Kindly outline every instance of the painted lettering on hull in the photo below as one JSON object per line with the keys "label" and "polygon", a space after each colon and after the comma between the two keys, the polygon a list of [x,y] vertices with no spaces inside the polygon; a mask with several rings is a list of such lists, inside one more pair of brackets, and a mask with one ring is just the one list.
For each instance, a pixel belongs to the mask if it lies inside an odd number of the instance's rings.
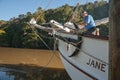
{"label": "painted lettering on hull", "polygon": [[101,62],[96,61],[92,59],[91,60],[90,58],[86,64],[90,66],[103,72],[105,72],[105,70],[106,64],[105,64]]}

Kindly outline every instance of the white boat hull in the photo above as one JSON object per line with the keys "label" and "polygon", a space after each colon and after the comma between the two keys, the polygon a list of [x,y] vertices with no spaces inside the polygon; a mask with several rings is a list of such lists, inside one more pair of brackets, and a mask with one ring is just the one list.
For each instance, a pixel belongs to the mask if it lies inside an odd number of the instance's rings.
{"label": "white boat hull", "polygon": [[[73,80],[108,80],[108,70],[109,66],[108,49],[108,40],[99,39],[84,37],[82,37],[82,41],[81,48],[80,48],[78,53],[75,55],[70,57],[71,54],[74,53],[75,50],[77,50],[77,48],[69,43],[65,41],[60,39],[59,37],[58,40],[59,40],[58,49],[59,49],[62,61],[68,73],[72,79]],[[62,33],[63,34],[57,34],[57,35],[69,38],[77,39],[77,35],[74,35],[70,36],[70,34],[66,34]]]}
{"label": "white boat hull", "polygon": [[108,75],[109,63],[108,44],[109,46],[108,40],[102,39],[101,40],[98,36],[94,36],[86,37],[85,36],[79,37],[77,37],[81,35],[78,35],[79,31],[77,30],[79,29],[77,25],[69,23],[64,26],[57,22],[53,20],[50,23],[53,28],[48,28],[32,23],[35,27],[45,31],[50,32],[57,38],[59,42],[58,45],[58,49],[59,49],[62,61],[68,73],[72,79],[73,80],[108,80]]}

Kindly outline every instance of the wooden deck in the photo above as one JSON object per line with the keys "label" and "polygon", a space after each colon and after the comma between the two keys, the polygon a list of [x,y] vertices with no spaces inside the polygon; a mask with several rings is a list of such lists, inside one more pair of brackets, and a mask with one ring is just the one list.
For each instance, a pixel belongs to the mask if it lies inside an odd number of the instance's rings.
{"label": "wooden deck", "polygon": [[[48,64],[48,65],[47,67],[52,68],[64,68],[63,63],[62,65],[61,61],[59,57],[58,59],[59,55],[58,52],[55,52],[55,54],[52,59],[50,63],[49,64],[48,63],[48,62],[50,58],[52,54],[53,56],[53,52],[50,50],[40,50],[36,49],[38,50],[32,49],[25,49],[11,48],[6,48],[0,47],[0,64],[19,64],[32,65],[41,66],[39,67],[44,66],[47,64]],[[56,57],[57,55],[58,57]]]}

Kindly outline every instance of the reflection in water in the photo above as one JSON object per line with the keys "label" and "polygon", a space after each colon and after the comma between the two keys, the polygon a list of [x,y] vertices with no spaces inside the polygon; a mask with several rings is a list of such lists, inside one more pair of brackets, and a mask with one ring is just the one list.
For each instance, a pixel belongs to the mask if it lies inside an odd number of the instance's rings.
{"label": "reflection in water", "polygon": [[27,65],[0,65],[0,80],[71,80],[70,78],[64,69],[60,69],[46,68],[39,67],[32,65],[33,66]]}
{"label": "reflection in water", "polygon": [[14,80],[14,76],[10,76],[6,74],[8,73],[4,72],[1,72],[0,70],[0,80],[9,80],[7,79],[12,80]]}

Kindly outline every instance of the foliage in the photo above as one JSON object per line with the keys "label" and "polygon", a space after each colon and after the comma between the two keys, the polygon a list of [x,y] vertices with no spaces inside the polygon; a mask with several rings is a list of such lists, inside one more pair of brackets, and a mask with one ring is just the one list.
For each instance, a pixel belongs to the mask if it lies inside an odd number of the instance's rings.
{"label": "foliage", "polygon": [[[13,17],[8,21],[6,21],[0,20],[0,46],[18,47],[21,48],[35,48],[48,49],[43,41],[43,39],[52,50],[53,48],[53,42],[54,42],[53,38],[49,38],[50,36],[45,32],[34,28],[29,26],[27,23],[28,22],[34,17],[38,24],[43,25],[44,23],[48,23],[50,20],[54,20],[58,21],[58,22],[63,24],[71,19],[72,22],[77,23],[83,20],[80,14],[83,10],[85,10],[95,18],[93,19],[99,19],[103,18],[108,17],[108,13],[109,3],[103,0],[99,1],[101,2],[96,1],[93,3],[91,2],[87,3],[84,5],[77,4],[77,6],[76,11],[74,6],[71,6],[67,4],[64,5],[55,9],[52,9],[44,10],[40,7],[38,8],[36,12],[33,13],[29,12],[25,13],[27,14],[22,14],[18,15],[18,18]],[[99,33],[103,36],[108,36],[108,24],[103,24],[105,25],[96,26],[99,27],[101,32]]]}
{"label": "foliage", "polygon": [[7,42],[6,32],[4,30],[0,30],[0,46],[5,46],[3,47],[8,46],[8,40]]}
{"label": "foliage", "polygon": [[5,24],[7,23],[7,21],[1,20],[0,21],[0,27]]}
{"label": "foliage", "polygon": [[89,2],[91,3],[88,3],[84,6],[83,7],[84,11],[85,10],[94,17],[95,20],[98,19],[104,18],[109,16],[108,15],[109,3],[107,3],[107,2],[103,0],[99,2],[97,1],[96,1],[93,3]]}
{"label": "foliage", "polygon": [[37,12],[34,13],[33,16],[36,20],[38,24],[42,24],[46,22],[44,18],[45,15],[43,10],[41,10],[43,9],[39,7],[37,11]]}
{"label": "foliage", "polygon": [[100,29],[100,36],[109,36],[108,32],[109,34],[109,23],[105,23],[107,24],[102,24],[96,27]]}
{"label": "foliage", "polygon": [[5,34],[5,31],[1,30],[0,31],[0,35]]}

